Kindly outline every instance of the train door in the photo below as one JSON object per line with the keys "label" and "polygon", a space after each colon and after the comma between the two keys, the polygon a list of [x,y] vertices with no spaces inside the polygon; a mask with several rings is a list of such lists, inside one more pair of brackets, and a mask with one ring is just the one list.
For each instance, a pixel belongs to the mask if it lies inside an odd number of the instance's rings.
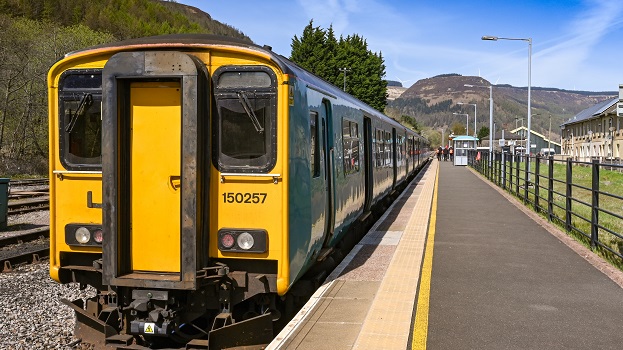
{"label": "train door", "polygon": [[196,272],[202,260],[197,248],[203,240],[200,233],[201,217],[197,210],[204,179],[200,159],[208,133],[200,131],[201,116],[204,112],[207,75],[202,64],[194,57],[178,52],[134,52],[115,54],[105,65],[103,75],[103,97],[102,120],[103,227],[107,235],[103,245],[103,284],[137,287],[151,287],[191,289],[196,287]]}
{"label": "train door", "polygon": [[131,271],[180,272],[180,219],[181,131],[181,98],[179,80],[169,82],[131,82],[129,90],[129,104],[130,132],[129,136],[130,178],[130,223]]}
{"label": "train door", "polygon": [[367,117],[364,117],[364,167],[365,189],[365,211],[369,211],[372,203],[373,193],[373,175],[372,168],[373,170],[372,145],[372,130],[371,119]]}
{"label": "train door", "polygon": [[326,199],[324,207],[325,209],[326,224],[325,233],[326,231],[325,243],[329,241],[334,232],[335,224],[335,197],[334,176],[335,164],[332,115],[331,114],[331,107],[329,102],[324,100],[319,114],[321,126],[321,150],[324,160],[325,170],[324,174],[325,178]]}

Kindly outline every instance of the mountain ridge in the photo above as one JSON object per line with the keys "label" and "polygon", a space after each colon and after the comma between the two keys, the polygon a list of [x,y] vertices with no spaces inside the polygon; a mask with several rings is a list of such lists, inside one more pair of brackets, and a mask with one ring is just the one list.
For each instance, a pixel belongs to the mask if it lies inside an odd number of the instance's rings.
{"label": "mountain ridge", "polygon": [[[419,80],[394,99],[388,102],[386,113],[395,118],[405,115],[414,117],[421,126],[433,128],[440,128],[457,123],[464,125],[465,119],[452,113],[468,113],[470,130],[473,130],[474,107],[470,105],[458,105],[457,101],[467,104],[476,104],[477,118],[477,129],[489,125],[489,86],[493,86],[492,92],[494,109],[493,116],[497,131],[501,127],[509,131],[521,125],[520,121],[527,126],[527,87],[517,87],[507,84],[492,84],[484,78],[475,76],[464,76],[457,74],[445,74]],[[558,136],[560,131],[558,127],[563,122],[581,111],[601,101],[618,95],[617,91],[572,91],[555,88],[531,87],[532,128],[538,132],[549,132],[550,114],[552,138]],[[465,87],[466,83],[476,87]]]}

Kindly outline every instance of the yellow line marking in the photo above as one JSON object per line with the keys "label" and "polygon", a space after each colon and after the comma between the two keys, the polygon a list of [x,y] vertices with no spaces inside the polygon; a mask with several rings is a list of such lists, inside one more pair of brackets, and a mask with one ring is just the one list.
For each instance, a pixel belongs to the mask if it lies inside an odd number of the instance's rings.
{"label": "yellow line marking", "polygon": [[416,313],[412,341],[412,350],[425,350],[427,342],[429,308],[430,294],[430,288],[432,269],[434,242],[436,219],[438,187],[439,169],[439,162],[435,182],[435,187],[432,204],[429,224],[429,228],[425,252],[425,256],[422,268],[418,297]]}

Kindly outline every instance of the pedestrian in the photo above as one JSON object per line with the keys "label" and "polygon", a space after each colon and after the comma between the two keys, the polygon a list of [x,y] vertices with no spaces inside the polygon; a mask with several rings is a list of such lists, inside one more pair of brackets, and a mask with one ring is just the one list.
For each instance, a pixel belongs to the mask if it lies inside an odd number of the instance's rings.
{"label": "pedestrian", "polygon": [[453,155],[454,151],[452,146],[450,146],[449,149],[449,153],[450,161],[453,162]]}
{"label": "pedestrian", "polygon": [[444,149],[443,147],[443,157],[444,161],[447,161],[448,159],[448,146],[446,145]]}
{"label": "pedestrian", "polygon": [[441,157],[443,152],[442,146],[440,145],[437,150],[436,153],[438,161],[441,161]]}

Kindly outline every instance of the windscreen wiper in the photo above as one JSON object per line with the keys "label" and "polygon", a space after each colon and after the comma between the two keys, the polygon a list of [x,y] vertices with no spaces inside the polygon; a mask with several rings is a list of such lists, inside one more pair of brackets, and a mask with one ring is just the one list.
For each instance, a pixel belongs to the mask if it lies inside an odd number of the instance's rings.
{"label": "windscreen wiper", "polygon": [[237,94],[239,100],[244,109],[251,120],[257,132],[260,133],[264,132],[264,129],[261,125],[252,108],[249,100],[244,91],[238,91]]}
{"label": "windscreen wiper", "polygon": [[71,133],[79,117],[82,117],[91,106],[93,103],[93,98],[91,93],[85,93],[81,99],[77,109],[72,116],[70,121],[64,130],[68,133]]}

